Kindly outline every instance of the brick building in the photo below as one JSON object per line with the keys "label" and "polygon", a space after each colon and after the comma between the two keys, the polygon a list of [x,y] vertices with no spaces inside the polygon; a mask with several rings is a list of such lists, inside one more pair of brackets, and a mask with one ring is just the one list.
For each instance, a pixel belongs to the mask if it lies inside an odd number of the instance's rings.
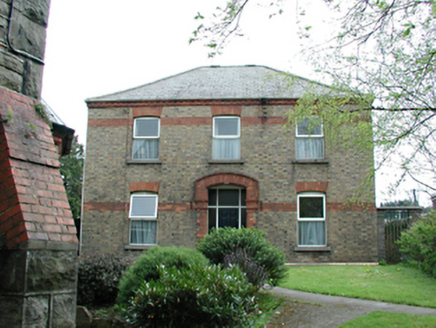
{"label": "brick building", "polygon": [[377,260],[376,214],[374,204],[374,182],[370,186],[371,194],[361,201],[365,208],[349,204],[349,199],[373,167],[373,151],[354,156],[342,145],[331,146],[324,137],[323,129],[329,129],[315,116],[304,120],[296,127],[284,128],[284,116],[307,89],[323,92],[331,90],[326,86],[294,76],[293,83],[281,72],[262,66],[242,66],[198,68],[132,89],[87,100],[89,112],[83,212],[82,249],[83,254],[108,251],[128,253],[146,249],[154,245],[193,247],[212,228],[227,226],[242,227],[255,227],[267,233],[267,238],[285,253],[289,262],[362,262]]}

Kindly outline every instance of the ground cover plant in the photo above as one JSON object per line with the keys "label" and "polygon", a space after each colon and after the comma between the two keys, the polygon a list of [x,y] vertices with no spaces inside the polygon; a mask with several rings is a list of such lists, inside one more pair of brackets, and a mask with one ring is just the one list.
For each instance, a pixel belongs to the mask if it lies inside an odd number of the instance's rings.
{"label": "ground cover plant", "polygon": [[[238,264],[246,272],[248,277],[253,284],[260,286],[259,275],[265,275],[265,279],[268,279],[269,283],[275,284],[284,277],[285,273],[284,262],[285,264],[285,256],[282,252],[265,239],[265,233],[256,229],[248,229],[244,228],[238,229],[226,227],[214,230],[204,237],[196,247],[202,253],[214,264],[219,264],[230,263],[234,258],[234,264]],[[258,265],[247,265],[251,260]],[[247,264],[241,265],[242,261]],[[259,266],[264,270],[259,270]]]}
{"label": "ground cover plant", "polygon": [[428,276],[417,269],[398,264],[399,265],[372,266],[366,265],[362,266],[346,265],[336,266],[312,266],[288,267],[288,274],[280,284],[281,287],[315,293],[373,300],[395,303],[412,305],[436,308],[436,280]]}
{"label": "ground cover plant", "polygon": [[366,315],[359,317],[348,322],[340,326],[340,328],[362,328],[385,327],[394,328],[398,327],[419,328],[423,328],[427,327],[430,328],[436,327],[436,317],[428,315],[427,316],[417,315],[413,315],[401,313],[394,313],[375,311]]}

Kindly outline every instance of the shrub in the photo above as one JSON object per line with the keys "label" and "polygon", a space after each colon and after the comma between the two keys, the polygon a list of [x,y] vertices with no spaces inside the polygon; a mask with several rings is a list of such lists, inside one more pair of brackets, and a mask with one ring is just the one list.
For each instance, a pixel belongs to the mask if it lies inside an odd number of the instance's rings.
{"label": "shrub", "polygon": [[77,303],[80,305],[95,307],[105,305],[111,305],[115,303],[118,290],[118,286],[120,279],[128,265],[128,260],[125,259],[112,253],[108,253],[104,254],[98,254],[90,256],[83,256],[79,257],[78,281],[77,286]]}
{"label": "shrub", "polygon": [[236,252],[239,249],[245,252],[250,259],[262,267],[268,276],[272,284],[276,284],[278,280],[284,277],[286,272],[284,267],[285,257],[283,253],[275,247],[270,244],[265,238],[266,234],[256,229],[247,229],[243,228],[239,229],[231,228],[226,227],[214,230],[203,238],[196,247],[202,253],[214,264],[224,263],[224,257],[228,254]]}
{"label": "shrub", "polygon": [[269,277],[264,268],[260,265],[251,259],[245,251],[241,249],[237,249],[236,251],[225,255],[223,267],[229,267],[233,265],[237,265],[246,275],[248,281],[252,284],[258,289],[267,281]]}
{"label": "shrub", "polygon": [[436,278],[436,211],[432,211],[425,217],[413,224],[413,226],[407,231],[402,233],[399,241],[400,249],[409,259],[415,261],[419,268],[426,273]]}
{"label": "shrub", "polygon": [[243,273],[236,267],[222,269],[220,266],[212,266],[194,265],[189,268],[171,268],[162,266],[158,271],[159,276],[158,280],[143,281],[136,293],[130,300],[124,313],[128,321],[135,327],[244,327],[251,326],[249,314],[256,308],[256,302],[254,296],[254,287],[248,283]]}
{"label": "shrub", "polygon": [[160,276],[158,269],[162,266],[170,268],[187,268],[198,265],[202,266],[206,266],[210,263],[201,253],[194,249],[170,247],[162,247],[156,246],[149,250],[139,257],[133,265],[126,271],[121,280],[119,287],[119,291],[117,299],[117,303],[124,304],[128,302],[129,298],[133,296],[135,292],[140,286],[143,281],[158,280]]}

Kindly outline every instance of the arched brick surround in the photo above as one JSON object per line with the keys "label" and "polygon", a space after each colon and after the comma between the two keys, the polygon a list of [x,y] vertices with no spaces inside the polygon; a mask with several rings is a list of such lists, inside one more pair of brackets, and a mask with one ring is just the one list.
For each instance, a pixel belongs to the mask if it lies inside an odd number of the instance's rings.
{"label": "arched brick surround", "polygon": [[199,214],[197,221],[198,226],[197,237],[202,237],[207,234],[208,227],[207,222],[208,217],[207,213],[208,199],[208,188],[220,185],[232,185],[242,187],[246,189],[246,200],[247,222],[247,227],[253,227],[256,223],[254,214],[258,209],[258,200],[259,196],[257,180],[241,174],[229,173],[218,173],[206,176],[195,181],[195,207]]}

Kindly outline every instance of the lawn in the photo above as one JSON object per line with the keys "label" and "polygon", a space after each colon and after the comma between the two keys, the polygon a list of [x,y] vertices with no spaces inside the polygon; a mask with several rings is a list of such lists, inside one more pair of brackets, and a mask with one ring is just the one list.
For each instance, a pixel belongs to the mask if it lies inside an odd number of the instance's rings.
{"label": "lawn", "polygon": [[287,276],[280,284],[281,287],[308,292],[348,297],[420,306],[436,308],[436,279],[431,278],[415,268],[411,268],[401,265],[367,266],[337,265],[339,266],[313,266],[289,267]]}
{"label": "lawn", "polygon": [[344,324],[339,327],[342,328],[362,328],[385,327],[393,328],[402,327],[415,328],[436,327],[436,317],[430,316],[412,315],[401,313],[394,313],[375,311],[366,315],[359,317]]}

